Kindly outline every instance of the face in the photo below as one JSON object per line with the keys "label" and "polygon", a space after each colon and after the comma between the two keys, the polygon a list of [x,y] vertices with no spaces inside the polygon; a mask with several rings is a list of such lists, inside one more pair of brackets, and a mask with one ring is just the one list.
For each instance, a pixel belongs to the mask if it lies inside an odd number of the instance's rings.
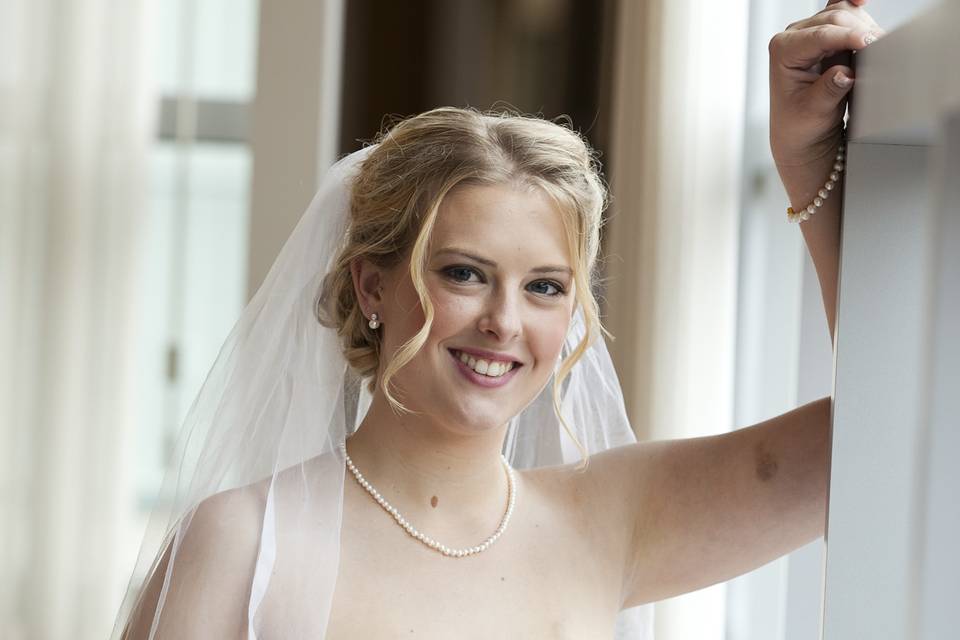
{"label": "face", "polygon": [[[435,224],[425,278],[436,313],[427,342],[412,361],[397,373],[391,383],[402,393],[397,396],[403,404],[416,411],[422,411],[447,427],[468,434],[500,427],[532,401],[548,381],[557,363],[575,303],[573,274],[560,215],[548,197],[539,190],[525,190],[505,185],[456,188],[443,201]],[[391,354],[422,327],[425,318],[410,277],[408,260],[385,275],[382,306],[384,354]]]}

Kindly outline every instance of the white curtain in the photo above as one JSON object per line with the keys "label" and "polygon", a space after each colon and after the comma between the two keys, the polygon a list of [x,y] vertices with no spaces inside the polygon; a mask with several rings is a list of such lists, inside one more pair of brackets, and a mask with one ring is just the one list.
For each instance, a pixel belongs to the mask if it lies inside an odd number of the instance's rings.
{"label": "white curtain", "polygon": [[122,590],[117,549],[122,542],[125,513],[131,508],[129,443],[133,427],[130,420],[133,339],[136,333],[132,303],[138,272],[140,221],[144,206],[145,164],[153,118],[149,87],[149,14],[147,0],[4,0],[0,5],[0,355],[0,625],[0,636],[6,639],[105,638]]}
{"label": "white curtain", "polygon": [[[641,440],[700,436],[733,428],[740,191],[747,63],[748,0],[712,4],[693,0],[620,0],[614,74],[614,142],[611,155],[611,219],[607,229],[607,324],[617,338],[612,354],[623,384],[630,418]],[[656,604],[657,640],[719,640],[725,636],[725,585],[719,585]]]}

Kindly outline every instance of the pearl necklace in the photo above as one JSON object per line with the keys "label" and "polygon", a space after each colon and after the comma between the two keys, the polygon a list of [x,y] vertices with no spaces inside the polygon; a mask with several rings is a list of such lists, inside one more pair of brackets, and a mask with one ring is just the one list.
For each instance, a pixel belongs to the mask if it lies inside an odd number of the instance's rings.
{"label": "pearl necklace", "polygon": [[507,473],[508,489],[508,506],[499,526],[495,532],[483,542],[476,546],[463,549],[453,549],[441,544],[417,530],[400,514],[398,510],[389,504],[362,475],[353,463],[346,451],[346,446],[344,442],[340,447],[345,457],[347,466],[358,482],[395,520],[411,536],[431,548],[449,557],[463,557],[479,553],[485,550],[496,541],[507,527],[515,505],[515,483],[513,471],[504,455],[501,453],[501,461]]}

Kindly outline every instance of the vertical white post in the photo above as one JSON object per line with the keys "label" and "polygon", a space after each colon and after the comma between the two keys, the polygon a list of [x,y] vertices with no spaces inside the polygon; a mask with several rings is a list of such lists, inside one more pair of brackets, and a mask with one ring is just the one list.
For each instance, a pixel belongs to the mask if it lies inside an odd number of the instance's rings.
{"label": "vertical white post", "polygon": [[826,602],[824,617],[824,640],[909,638],[907,607],[916,586],[912,563],[916,520],[914,482],[918,474],[919,427],[923,419],[923,392],[925,309],[931,215],[926,189],[927,149],[921,146],[850,143],[848,149],[840,290],[837,320],[832,454],[827,541]]}
{"label": "vertical white post", "polygon": [[248,298],[257,290],[283,244],[313,196],[320,177],[333,162],[337,153],[345,0],[286,0],[282,2],[262,1],[260,7],[257,88],[253,121],[253,168],[249,245]]}
{"label": "vertical white post", "polygon": [[935,272],[929,288],[931,318],[928,347],[929,365],[927,382],[928,414],[922,438],[922,464],[918,481],[922,492],[919,522],[921,528],[915,561],[919,564],[920,579],[917,600],[914,637],[920,640],[936,640],[957,636],[956,613],[957,600],[960,595],[960,497],[960,467],[957,463],[960,449],[960,303],[960,181],[960,108],[946,123],[938,173],[935,179],[934,205],[935,209],[933,267]]}
{"label": "vertical white post", "polygon": [[823,639],[832,640],[852,638],[929,640],[956,636],[955,613],[960,567],[960,510],[957,499],[960,475],[956,460],[960,447],[958,383],[960,379],[960,296],[958,292],[960,229],[957,213],[960,167],[960,76],[955,71],[960,55],[951,32],[960,17],[960,2],[938,4],[856,56],[857,87],[854,94],[845,195],[837,334]]}

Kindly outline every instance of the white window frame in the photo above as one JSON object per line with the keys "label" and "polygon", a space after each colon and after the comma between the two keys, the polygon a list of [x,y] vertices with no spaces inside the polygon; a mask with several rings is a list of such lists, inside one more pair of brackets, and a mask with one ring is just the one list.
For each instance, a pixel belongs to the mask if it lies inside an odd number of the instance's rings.
{"label": "white window frame", "polygon": [[949,36],[960,21],[960,3],[944,1],[856,55],[857,84],[852,103],[843,216],[841,265],[836,334],[832,453],[822,639],[833,640],[853,638],[930,640],[955,636],[954,611],[960,572],[960,510],[955,492],[960,485],[960,468],[954,460],[960,451],[958,327],[960,323],[957,196],[960,159],[960,50]]}

